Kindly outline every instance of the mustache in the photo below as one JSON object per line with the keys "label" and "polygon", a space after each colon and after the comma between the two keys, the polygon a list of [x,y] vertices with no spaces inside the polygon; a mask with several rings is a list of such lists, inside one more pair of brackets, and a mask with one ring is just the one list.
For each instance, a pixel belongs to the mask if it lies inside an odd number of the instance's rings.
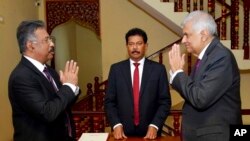
{"label": "mustache", "polygon": [[133,54],[135,53],[139,54],[140,52],[135,50],[135,51],[130,52]]}
{"label": "mustache", "polygon": [[49,51],[49,53],[54,53],[55,51],[54,47],[52,47]]}

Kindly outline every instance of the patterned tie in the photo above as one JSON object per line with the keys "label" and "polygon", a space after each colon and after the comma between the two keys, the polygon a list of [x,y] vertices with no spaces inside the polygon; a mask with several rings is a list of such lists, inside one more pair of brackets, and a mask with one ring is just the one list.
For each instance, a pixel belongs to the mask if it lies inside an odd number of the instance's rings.
{"label": "patterned tie", "polygon": [[[45,74],[48,80],[52,85],[56,93],[58,90],[58,88],[55,83],[52,76],[51,75],[48,70],[46,66],[43,71]],[[72,132],[70,120],[69,115],[65,109],[66,117],[66,125],[68,129],[68,134],[71,138],[72,136]]]}
{"label": "patterned tie", "polygon": [[43,71],[45,74],[48,80],[52,85],[56,93],[58,90],[58,89],[52,77],[47,68],[46,66]]}
{"label": "patterned tie", "polygon": [[134,124],[137,125],[139,124],[139,70],[138,66],[141,64],[138,63],[134,63],[135,68],[134,72],[133,81],[133,87],[134,103]]}

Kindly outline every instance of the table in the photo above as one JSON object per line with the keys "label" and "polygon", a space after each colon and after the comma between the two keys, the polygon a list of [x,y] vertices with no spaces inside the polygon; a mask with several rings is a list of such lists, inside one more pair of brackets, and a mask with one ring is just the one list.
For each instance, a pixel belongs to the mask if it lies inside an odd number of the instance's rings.
{"label": "table", "polygon": [[115,140],[113,136],[111,135],[110,135],[107,141],[181,141],[179,136],[167,136],[157,137],[156,139],[152,140],[146,140],[142,138],[144,137],[128,137],[127,139],[119,140]]}

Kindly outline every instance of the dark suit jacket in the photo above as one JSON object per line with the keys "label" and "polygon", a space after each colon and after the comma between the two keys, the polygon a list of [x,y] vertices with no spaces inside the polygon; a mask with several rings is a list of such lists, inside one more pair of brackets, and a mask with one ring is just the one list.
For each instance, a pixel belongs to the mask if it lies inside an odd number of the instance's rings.
{"label": "dark suit jacket", "polygon": [[118,123],[122,123],[124,131],[126,135],[145,136],[148,128],[149,124],[153,124],[157,126],[159,130],[158,134],[160,134],[162,126],[165,121],[170,109],[171,105],[171,99],[169,91],[169,85],[166,73],[166,70],[164,66],[158,63],[145,59],[141,83],[139,108],[140,114],[140,123],[136,134],[134,126],[133,117],[133,95],[131,75],[130,66],[130,61],[126,60],[112,65],[110,71],[108,81],[108,88],[105,97],[105,108],[109,122],[112,127]]}
{"label": "dark suit jacket", "polygon": [[184,141],[229,141],[229,124],[242,124],[241,115],[240,82],[240,76],[238,67],[235,59],[233,55],[230,50],[224,47],[216,37],[211,43],[207,49],[201,61],[199,68],[195,74],[192,72],[190,77],[183,73],[178,73],[174,79],[172,85],[181,95],[185,100],[183,111],[182,130]]}
{"label": "dark suit jacket", "polygon": [[[11,103],[13,114],[12,112],[14,131],[14,141],[64,141],[68,139],[68,130],[65,126],[66,110],[71,115],[69,108],[74,102],[77,98],[71,88],[65,85],[61,85],[58,74],[52,68],[48,68],[59,89],[59,90],[56,94],[53,87],[42,73],[29,61],[25,58],[23,56],[20,62],[13,71],[10,76],[9,81],[9,98]],[[72,128],[74,132],[75,131],[73,126]]]}

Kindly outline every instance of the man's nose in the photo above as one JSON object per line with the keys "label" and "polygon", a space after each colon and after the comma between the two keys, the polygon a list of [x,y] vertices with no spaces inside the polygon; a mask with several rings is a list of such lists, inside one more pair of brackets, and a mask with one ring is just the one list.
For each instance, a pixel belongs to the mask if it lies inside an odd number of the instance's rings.
{"label": "man's nose", "polygon": [[185,38],[187,37],[183,36],[181,42],[181,43],[185,43],[187,39]]}

